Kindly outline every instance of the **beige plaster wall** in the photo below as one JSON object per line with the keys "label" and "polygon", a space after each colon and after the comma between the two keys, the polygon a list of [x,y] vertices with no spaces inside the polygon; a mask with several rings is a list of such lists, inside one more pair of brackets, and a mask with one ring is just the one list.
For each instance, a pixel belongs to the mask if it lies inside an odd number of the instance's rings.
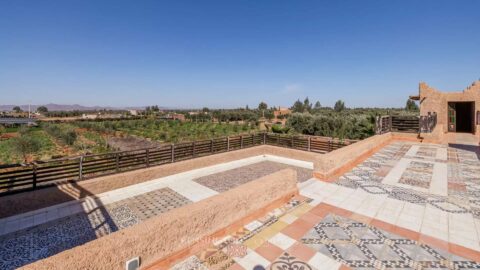
{"label": "beige plaster wall", "polygon": [[391,132],[379,135],[376,135],[350,145],[325,154],[317,156],[314,163],[314,172],[317,177],[328,179],[334,175],[342,169],[354,164],[357,160],[363,156],[368,155],[377,150],[377,148],[391,141],[392,137],[392,133]]}
{"label": "beige plaster wall", "polygon": [[236,160],[261,155],[268,154],[308,161],[313,161],[316,156],[321,155],[303,151],[265,145],[254,147],[197,158],[128,172],[100,177],[71,184],[67,184],[3,197],[0,197],[0,218],[22,213],[81,198],[105,192],[143,182],[191,170],[233,161]]}
{"label": "beige plaster wall", "polygon": [[[420,115],[426,115],[430,112],[437,112],[437,124],[442,126],[444,133],[448,132],[448,102],[456,102],[469,101],[475,103],[475,112],[480,110],[480,81],[476,81],[470,86],[460,92],[441,92],[423,82],[419,84],[420,108]],[[480,135],[480,126],[476,124],[475,132]]]}
{"label": "beige plaster wall", "polygon": [[193,204],[188,205],[168,212],[139,224],[111,234],[86,244],[60,253],[48,258],[23,267],[23,269],[124,269],[126,260],[140,255],[143,267],[144,266],[188,247],[205,237],[223,229],[231,224],[267,207],[273,202],[283,198],[289,198],[298,192],[296,185],[296,172],[291,169],[286,169],[240,186],[231,190]]}

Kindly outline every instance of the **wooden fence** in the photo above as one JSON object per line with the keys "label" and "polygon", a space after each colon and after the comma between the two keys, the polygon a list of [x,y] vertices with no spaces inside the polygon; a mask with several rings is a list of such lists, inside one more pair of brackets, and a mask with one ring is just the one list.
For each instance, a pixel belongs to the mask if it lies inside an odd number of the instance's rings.
{"label": "wooden fence", "polygon": [[437,113],[428,113],[428,115],[422,116],[394,116],[390,115],[386,116],[377,116],[376,121],[376,126],[375,128],[376,134],[382,134],[388,132],[394,132],[417,133],[428,133],[432,132],[436,125],[437,121]]}
{"label": "wooden fence", "polygon": [[100,176],[165,164],[213,154],[241,149],[264,144],[319,153],[329,152],[355,142],[351,140],[342,140],[325,137],[305,136],[295,136],[264,133],[259,134],[232,136],[209,140],[181,143],[161,146],[161,147],[94,155],[87,155],[23,164],[0,165],[0,196],[65,183],[79,181]]}

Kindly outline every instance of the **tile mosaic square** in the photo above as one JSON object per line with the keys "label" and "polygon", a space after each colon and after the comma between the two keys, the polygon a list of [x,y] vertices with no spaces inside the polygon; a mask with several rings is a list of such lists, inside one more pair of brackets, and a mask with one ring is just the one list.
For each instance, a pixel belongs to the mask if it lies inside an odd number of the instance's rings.
{"label": "tile mosaic square", "polygon": [[296,243],[286,250],[286,252],[295,257],[303,261],[308,261],[315,255],[316,251],[313,249],[301,243],[297,242]]}
{"label": "tile mosaic square", "polygon": [[361,269],[366,268],[384,269],[411,268],[419,269],[442,268],[447,268],[451,266],[452,269],[461,268],[468,264],[468,269],[480,269],[480,263],[449,254],[448,250],[441,250],[408,238],[387,232],[372,226],[343,217],[333,215],[329,215],[301,238],[301,242],[327,257],[334,259],[352,268],[357,268]]}
{"label": "tile mosaic square", "polygon": [[208,270],[208,268],[204,265],[201,262],[196,256],[192,256],[188,258],[177,264],[171,268],[169,269],[172,270]]}
{"label": "tile mosaic square", "polygon": [[256,249],[255,250],[258,254],[270,261],[273,261],[283,253],[283,249],[282,249],[276,245],[273,244],[269,242],[266,242]]}
{"label": "tile mosaic square", "polygon": [[207,187],[218,192],[223,192],[256,179],[286,168],[291,168],[297,171],[297,181],[302,182],[312,178],[312,170],[308,169],[285,164],[269,161],[261,162],[221,172],[201,177],[193,180],[197,183]]}
{"label": "tile mosaic square", "polygon": [[422,188],[429,189],[432,178],[433,172],[433,168],[434,164],[432,163],[420,162],[416,161],[412,161],[402,175],[399,181],[399,183],[405,184]]}
{"label": "tile mosaic square", "polygon": [[284,270],[282,269],[288,270],[292,269],[311,270],[315,270],[315,268],[311,266],[303,260],[294,256],[293,255],[286,252],[279,257],[270,265],[269,269],[274,270]]}
{"label": "tile mosaic square", "polygon": [[213,270],[227,269],[235,263],[234,259],[233,259],[222,251],[218,251],[207,258],[205,260],[203,263],[208,269]]}
{"label": "tile mosaic square", "polygon": [[[480,218],[480,212],[475,209],[480,209],[480,205],[476,205],[477,198],[480,197],[480,164],[479,155],[466,149],[460,149],[438,145],[424,145],[416,143],[402,142],[396,142],[387,146],[338,179],[334,184],[353,189],[360,189],[370,194],[386,194],[389,198],[421,205],[430,205],[449,213],[472,213],[476,218]],[[379,169],[391,166],[402,160],[408,160],[413,165],[398,176],[401,186],[397,186],[389,181],[383,183],[384,177],[378,175]],[[436,156],[440,152],[446,152],[449,159],[448,164],[443,164],[436,160],[425,156],[433,157],[435,153],[432,149],[436,149]],[[457,157],[459,162],[452,162],[452,157]],[[410,151],[415,146],[419,151]],[[409,157],[405,157],[408,148]],[[446,175],[447,182],[443,179]]]}
{"label": "tile mosaic square", "polygon": [[260,255],[253,250],[248,250],[247,254],[245,257],[241,258],[234,258],[235,261],[241,266],[246,269],[263,269],[261,267],[266,268],[270,265],[270,261]]}
{"label": "tile mosaic square", "polygon": [[278,233],[268,240],[268,242],[284,250],[288,249],[291,246],[297,241],[281,233]]}

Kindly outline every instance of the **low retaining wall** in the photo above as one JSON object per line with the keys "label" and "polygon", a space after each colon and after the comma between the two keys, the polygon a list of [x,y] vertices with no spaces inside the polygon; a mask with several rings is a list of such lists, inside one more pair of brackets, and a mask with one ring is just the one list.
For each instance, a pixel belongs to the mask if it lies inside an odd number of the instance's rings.
{"label": "low retaining wall", "polygon": [[186,249],[206,237],[210,236],[234,223],[265,209],[273,209],[272,202],[283,203],[298,192],[296,182],[296,172],[291,169],[285,169],[253,181],[199,202],[175,209],[139,224],[111,234],[81,246],[63,252],[48,258],[23,267],[23,269],[123,269],[127,260],[137,256],[141,256],[142,266],[146,266],[161,259]]}
{"label": "low retaining wall", "polygon": [[311,161],[320,154],[267,145],[262,145],[249,148],[228,152],[172,163],[156,166],[148,168],[81,181],[72,184],[68,184],[22,193],[0,197],[0,218],[2,218],[35,210],[65,202],[82,198],[128,186],[192,170],[215,165],[245,158],[267,154],[274,155],[306,161]]}
{"label": "low retaining wall", "polygon": [[391,132],[380,135],[376,135],[355,143],[328,153],[317,156],[314,162],[314,177],[324,180],[332,180],[337,177],[356,166],[360,162],[389,143],[393,137]]}

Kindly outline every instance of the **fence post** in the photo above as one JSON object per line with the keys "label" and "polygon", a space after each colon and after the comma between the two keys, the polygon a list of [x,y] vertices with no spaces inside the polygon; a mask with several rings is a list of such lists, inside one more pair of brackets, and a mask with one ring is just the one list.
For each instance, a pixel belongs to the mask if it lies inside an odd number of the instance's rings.
{"label": "fence post", "polygon": [[253,133],[252,135],[252,146],[256,145],[255,144],[255,138]]}
{"label": "fence post", "polygon": [[328,152],[331,152],[332,150],[332,139],[329,139],[328,144]]}
{"label": "fence post", "polygon": [[243,146],[243,137],[244,136],[240,135],[240,147],[242,150]]}
{"label": "fence post", "polygon": [[82,180],[83,178],[83,162],[84,156],[82,156],[84,155],[80,156],[79,163],[79,180]]}
{"label": "fence post", "polygon": [[146,167],[149,167],[150,164],[148,163],[150,163],[149,158],[149,149],[146,149]]}
{"label": "fence post", "polygon": [[390,115],[389,118],[389,131],[392,132],[392,115]]}
{"label": "fence post", "polygon": [[175,156],[174,145],[172,142],[171,147],[171,162],[173,163],[175,159]]}
{"label": "fence post", "polygon": [[115,154],[116,164],[116,172],[119,172],[119,153],[117,153]]}
{"label": "fence post", "polygon": [[277,145],[279,145],[279,142],[280,136],[281,135],[277,134]]}
{"label": "fence post", "polygon": [[311,138],[309,135],[308,140],[308,150],[310,153],[311,149]]}
{"label": "fence post", "polygon": [[212,154],[214,152],[213,143],[213,139],[211,139],[210,146],[211,150],[210,148]]}
{"label": "fence post", "polygon": [[35,163],[33,165],[33,189],[36,189],[37,183],[37,167]]}
{"label": "fence post", "polygon": [[227,152],[230,151],[230,138],[231,137],[227,136]]}
{"label": "fence post", "polygon": [[192,146],[192,156],[195,157],[196,151],[196,143],[197,142],[193,141]]}
{"label": "fence post", "polygon": [[265,131],[263,134],[263,144],[266,144],[266,138],[267,134]]}
{"label": "fence post", "polygon": [[292,134],[291,139],[291,148],[294,148],[294,137]]}

